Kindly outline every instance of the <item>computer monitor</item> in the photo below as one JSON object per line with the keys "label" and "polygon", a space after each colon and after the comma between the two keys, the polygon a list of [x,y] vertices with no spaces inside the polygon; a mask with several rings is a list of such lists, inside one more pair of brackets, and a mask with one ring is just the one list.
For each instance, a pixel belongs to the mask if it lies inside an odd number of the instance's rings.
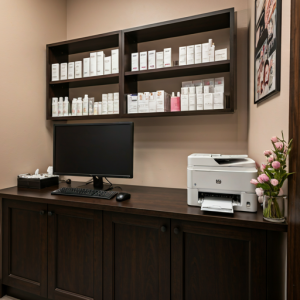
{"label": "computer monitor", "polygon": [[93,176],[94,188],[103,189],[103,177],[122,178],[133,178],[133,152],[134,130],[134,123],[130,122],[124,122],[120,123],[79,124],[54,124],[53,143],[53,174],[58,175],[85,176]]}

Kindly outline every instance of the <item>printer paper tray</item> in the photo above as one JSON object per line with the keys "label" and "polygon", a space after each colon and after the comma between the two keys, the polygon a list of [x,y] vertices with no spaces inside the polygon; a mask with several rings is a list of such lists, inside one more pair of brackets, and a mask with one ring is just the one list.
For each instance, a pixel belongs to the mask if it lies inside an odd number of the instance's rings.
{"label": "printer paper tray", "polygon": [[218,212],[225,213],[233,213],[233,205],[232,200],[213,200],[207,199],[205,200],[204,200],[201,206],[201,210],[204,211]]}

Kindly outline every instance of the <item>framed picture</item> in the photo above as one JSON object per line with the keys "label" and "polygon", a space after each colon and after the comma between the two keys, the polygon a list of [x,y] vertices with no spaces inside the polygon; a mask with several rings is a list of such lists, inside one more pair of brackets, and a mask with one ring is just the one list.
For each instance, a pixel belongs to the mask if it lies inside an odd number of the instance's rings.
{"label": "framed picture", "polygon": [[254,56],[255,54],[254,63],[254,103],[256,104],[270,97],[280,91],[280,76],[281,54],[281,14],[282,0],[255,0],[255,47]]}

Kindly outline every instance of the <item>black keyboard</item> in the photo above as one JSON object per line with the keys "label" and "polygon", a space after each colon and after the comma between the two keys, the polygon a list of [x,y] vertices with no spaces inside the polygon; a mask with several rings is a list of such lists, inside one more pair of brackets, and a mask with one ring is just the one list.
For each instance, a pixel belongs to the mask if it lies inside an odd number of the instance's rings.
{"label": "black keyboard", "polygon": [[109,200],[113,198],[119,192],[113,191],[94,190],[90,189],[74,188],[68,188],[64,187],[59,189],[52,192],[51,191],[51,195],[60,195],[71,196],[86,197],[90,198],[107,199]]}

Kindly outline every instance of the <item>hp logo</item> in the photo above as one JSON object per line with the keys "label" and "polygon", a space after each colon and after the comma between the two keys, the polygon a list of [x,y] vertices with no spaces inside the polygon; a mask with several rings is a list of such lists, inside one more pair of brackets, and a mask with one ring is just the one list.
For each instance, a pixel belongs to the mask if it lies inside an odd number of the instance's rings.
{"label": "hp logo", "polygon": [[221,180],[219,179],[217,179],[216,182],[216,184],[221,184]]}

